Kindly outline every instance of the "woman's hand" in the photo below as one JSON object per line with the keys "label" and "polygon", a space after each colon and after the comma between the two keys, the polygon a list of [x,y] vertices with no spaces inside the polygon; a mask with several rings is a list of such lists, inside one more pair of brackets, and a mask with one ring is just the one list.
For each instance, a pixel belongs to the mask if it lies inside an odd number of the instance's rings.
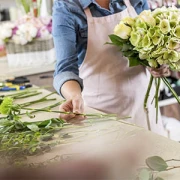
{"label": "woman's hand", "polygon": [[70,123],[77,124],[81,121],[85,119],[85,116],[81,115],[77,115],[80,114],[82,114],[84,111],[84,103],[82,97],[83,96],[78,95],[73,97],[69,100],[68,100],[62,104],[60,105],[59,110],[62,112],[72,112],[72,114],[65,114],[61,113],[60,116],[60,118],[65,120]]}
{"label": "woman's hand", "polygon": [[152,75],[153,77],[158,78],[163,77],[167,77],[171,75],[171,70],[170,72],[169,66],[165,65],[163,65],[159,68],[155,68],[147,67],[147,68]]}

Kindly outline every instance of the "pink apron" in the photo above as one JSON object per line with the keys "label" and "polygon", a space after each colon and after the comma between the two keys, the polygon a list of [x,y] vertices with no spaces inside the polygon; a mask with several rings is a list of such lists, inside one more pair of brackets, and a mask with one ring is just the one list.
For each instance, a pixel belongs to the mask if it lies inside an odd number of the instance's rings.
{"label": "pink apron", "polygon": [[[93,17],[88,7],[85,11],[87,17],[88,27],[88,44],[85,59],[79,69],[80,73],[80,76],[83,80],[84,85],[83,96],[85,104],[88,106],[106,113],[113,113],[117,114],[121,117],[125,116],[129,116],[133,117],[127,121],[142,127],[146,128],[144,129],[148,129],[145,111],[144,113],[143,103],[149,80],[149,77],[146,72],[145,68],[141,66],[133,67],[129,68],[127,58],[123,57],[121,53],[116,46],[109,45],[105,45],[105,43],[110,41],[108,35],[113,33],[114,27],[119,23],[121,19],[128,16],[134,17],[138,16],[135,10],[131,5],[129,0],[125,0],[124,2],[128,8],[121,12],[111,15],[103,17]],[[161,118],[159,118],[158,124],[156,124],[155,111],[154,105],[149,106],[150,125],[152,131],[162,135],[167,134],[164,130]],[[148,98],[152,101],[153,94]]]}

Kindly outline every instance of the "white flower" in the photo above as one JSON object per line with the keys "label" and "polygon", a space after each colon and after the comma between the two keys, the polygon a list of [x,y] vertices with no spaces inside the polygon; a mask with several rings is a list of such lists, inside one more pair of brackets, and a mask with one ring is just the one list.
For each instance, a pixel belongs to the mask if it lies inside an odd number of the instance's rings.
{"label": "white flower", "polygon": [[30,23],[27,23],[23,24],[19,26],[19,31],[21,31],[17,33],[29,34],[32,38],[35,38],[37,34],[38,30],[37,28],[33,26],[34,25]]}
{"label": "white flower", "polygon": [[37,35],[38,30],[37,28],[32,25],[34,24],[28,23],[24,23],[26,24],[21,24],[19,27],[19,28],[16,33],[18,35],[19,35],[20,40],[20,44],[25,45],[23,44],[27,44],[27,43],[32,41]]}
{"label": "white flower", "polygon": [[50,33],[49,32],[46,28],[46,27],[42,28],[41,27],[39,34],[40,32],[40,38],[43,39],[48,39],[50,37]]}
{"label": "white flower", "polygon": [[48,25],[51,21],[52,17],[50,16],[46,16],[48,17],[43,17],[42,16],[41,21],[44,25]]}
{"label": "white flower", "polygon": [[11,29],[13,29],[15,26],[15,24],[10,22],[6,22],[5,24],[4,22],[4,28]]}
{"label": "white flower", "polygon": [[1,38],[0,40],[0,46],[3,46],[4,44],[4,42]]}
{"label": "white flower", "polygon": [[20,36],[18,35],[14,35],[12,39],[13,40],[15,44],[21,44],[20,41]]}
{"label": "white flower", "polygon": [[2,28],[0,32],[0,39],[4,40],[11,37],[12,35],[12,29],[7,28],[9,29],[7,29],[3,27]]}
{"label": "white flower", "polygon": [[130,35],[132,30],[131,27],[130,27],[126,25],[122,22],[119,23],[119,24],[115,26],[114,33],[116,35],[123,39],[128,39]]}
{"label": "white flower", "polygon": [[20,44],[23,45],[27,44],[28,42],[27,38],[26,37],[22,35],[21,37],[20,35]]}
{"label": "white flower", "polygon": [[33,39],[34,38],[37,36],[37,32],[38,32],[37,28],[31,25],[30,27],[29,25],[29,33]]}

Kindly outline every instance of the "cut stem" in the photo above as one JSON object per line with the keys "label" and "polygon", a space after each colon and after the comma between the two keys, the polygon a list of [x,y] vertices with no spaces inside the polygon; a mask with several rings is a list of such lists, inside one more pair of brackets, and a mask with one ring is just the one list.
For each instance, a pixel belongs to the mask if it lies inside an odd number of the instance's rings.
{"label": "cut stem", "polygon": [[158,122],[158,114],[159,106],[158,108],[159,96],[159,92],[161,80],[160,78],[157,78],[156,90],[155,97],[155,101],[156,115],[156,125]]}
{"label": "cut stem", "polygon": [[71,112],[65,112],[52,110],[49,108],[47,109],[43,108],[45,109],[41,109],[31,108],[21,107],[22,109],[27,110],[39,112],[46,112],[57,113],[61,114],[59,113],[64,114],[73,114],[83,116],[89,117],[87,116],[92,117],[116,117],[116,115],[114,114],[78,114]]}
{"label": "cut stem", "polygon": [[151,131],[150,121],[149,117],[149,113],[148,109],[147,104],[148,99],[152,85],[154,77],[151,75],[148,87],[145,97],[144,102],[144,108],[146,115],[147,123],[149,132],[150,131]]}
{"label": "cut stem", "polygon": [[166,79],[168,78],[163,77],[165,78],[162,78],[163,81],[170,90],[171,92],[178,102],[180,105],[180,100],[178,95],[177,94],[171,86],[168,80]]}

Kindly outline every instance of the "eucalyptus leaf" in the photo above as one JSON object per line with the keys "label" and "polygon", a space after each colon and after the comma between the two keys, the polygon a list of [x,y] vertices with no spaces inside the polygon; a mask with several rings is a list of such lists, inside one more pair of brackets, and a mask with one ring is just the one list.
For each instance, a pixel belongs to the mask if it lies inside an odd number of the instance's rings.
{"label": "eucalyptus leaf", "polygon": [[158,156],[154,156],[152,157],[148,157],[150,158],[146,159],[146,163],[149,168],[155,171],[161,172],[162,171],[166,171],[168,167],[167,162],[166,164],[165,160]]}
{"label": "eucalyptus leaf", "polygon": [[39,127],[35,124],[31,124],[27,125],[27,128],[34,132],[35,132],[39,131]]}
{"label": "eucalyptus leaf", "polygon": [[139,180],[149,180],[151,174],[149,173],[151,172],[146,169],[142,169],[139,174]]}
{"label": "eucalyptus leaf", "polygon": [[165,180],[163,178],[159,177],[158,177],[154,180]]}

